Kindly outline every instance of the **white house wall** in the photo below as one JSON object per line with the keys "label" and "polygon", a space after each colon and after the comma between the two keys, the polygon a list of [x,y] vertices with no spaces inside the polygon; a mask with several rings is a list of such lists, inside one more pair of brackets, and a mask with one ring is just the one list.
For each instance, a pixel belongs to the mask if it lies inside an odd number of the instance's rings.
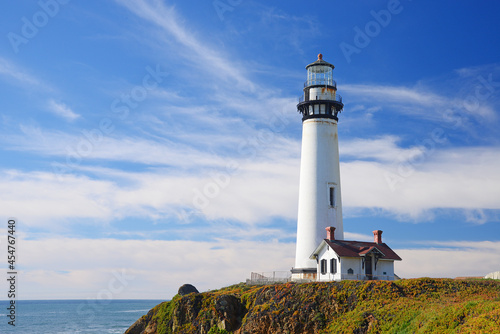
{"label": "white house wall", "polygon": [[392,260],[384,260],[380,259],[377,264],[377,269],[378,270],[374,271],[374,275],[379,279],[393,280],[394,278],[394,261]]}
{"label": "white house wall", "polygon": [[[318,255],[317,270],[317,281],[325,281],[356,280],[361,280],[365,279],[365,270],[362,259],[361,257],[344,257],[340,258],[330,247],[325,246],[320,251]],[[387,280],[394,280],[394,260],[385,260],[379,259],[375,270],[375,261],[373,258],[372,263],[372,275],[374,279]],[[337,273],[333,274],[330,273],[330,259],[337,259]],[[321,274],[321,260],[327,260],[327,274]],[[352,274],[348,273],[349,269],[353,270]]]}
{"label": "white house wall", "polygon": [[[319,254],[318,258],[319,258],[317,266],[317,281],[331,281],[335,280],[337,281],[341,280],[341,276],[339,260],[338,255],[329,247],[327,246],[322,248]],[[332,258],[337,260],[337,273],[333,274],[330,273],[331,270],[330,265],[330,261]],[[327,260],[327,274],[321,274],[321,263],[320,265],[322,259]]]}
{"label": "white house wall", "polygon": [[[341,270],[342,278],[345,279],[359,279],[360,275],[365,273],[362,270],[361,258],[342,257],[340,263],[341,261]],[[348,273],[349,268],[353,270],[353,274],[352,275],[348,274]]]}

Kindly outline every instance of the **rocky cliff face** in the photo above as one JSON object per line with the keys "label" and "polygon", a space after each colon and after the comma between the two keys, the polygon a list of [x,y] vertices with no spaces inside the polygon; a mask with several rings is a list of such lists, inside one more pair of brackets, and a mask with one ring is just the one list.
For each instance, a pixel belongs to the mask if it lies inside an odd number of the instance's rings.
{"label": "rocky cliff face", "polygon": [[177,295],[170,301],[159,304],[130,327],[125,333],[130,334],[198,333],[203,334],[231,333],[240,334],[306,334],[329,333],[434,333],[452,332],[463,333],[496,332],[500,326],[500,281],[486,280],[464,281],[422,278],[395,282],[381,281],[355,281],[297,284],[292,283],[261,286],[236,285],[224,289],[199,294],[193,293],[183,296]]}

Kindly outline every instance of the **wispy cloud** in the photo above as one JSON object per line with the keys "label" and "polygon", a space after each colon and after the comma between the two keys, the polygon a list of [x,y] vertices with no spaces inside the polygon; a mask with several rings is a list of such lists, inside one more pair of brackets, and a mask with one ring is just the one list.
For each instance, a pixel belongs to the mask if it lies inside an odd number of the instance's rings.
{"label": "wispy cloud", "polygon": [[28,73],[27,72],[11,62],[1,57],[0,58],[0,74],[10,79],[14,79],[16,83],[31,86],[40,86],[41,82],[35,77]]}
{"label": "wispy cloud", "polygon": [[[181,131],[174,133],[174,139],[168,139],[160,135],[145,138],[140,136],[129,136],[117,133],[109,136],[91,134],[94,129],[84,130],[79,133],[68,133],[60,131],[47,131],[39,127],[20,125],[21,135],[12,133],[4,137],[2,141],[8,143],[11,150],[32,152],[49,157],[55,157],[53,161],[65,164],[68,158],[82,160],[78,165],[84,165],[88,162],[101,160],[110,161],[119,161],[143,165],[176,168],[183,170],[195,167],[198,171],[210,168],[222,168],[228,164],[228,160],[235,159],[239,161],[262,160],[267,158],[271,161],[278,158],[288,159],[292,156],[297,157],[300,148],[300,144],[268,129],[259,131],[246,129],[243,135],[237,133],[237,129],[227,133],[202,135],[194,134],[187,135]],[[210,141],[214,143],[213,151],[206,151],[206,145],[196,145],[196,142]],[[215,152],[222,151],[221,155]]]}
{"label": "wispy cloud", "polygon": [[53,99],[48,100],[48,105],[49,111],[53,113],[58,116],[65,118],[66,120],[73,121],[81,117],[82,116],[76,113],[64,103],[58,102]]}
{"label": "wispy cloud", "polygon": [[346,92],[362,96],[379,101],[384,100],[389,102],[393,102],[411,104],[416,104],[429,107],[437,104],[441,104],[447,101],[447,99],[431,92],[419,89],[397,86],[368,85],[362,84],[346,84],[342,86],[342,90]]}
{"label": "wispy cloud", "polygon": [[[446,79],[442,78],[417,82],[412,86],[395,86],[375,84],[344,84],[338,89],[355,98],[358,102],[366,104],[368,108],[375,107],[390,108],[392,112],[416,116],[422,119],[443,122],[450,118],[450,114],[455,114],[455,117],[469,118],[485,122],[498,122],[497,110],[500,105],[500,85],[495,78],[500,70],[500,66],[492,65],[461,69],[448,75]],[[461,122],[461,126],[466,127],[465,122]],[[358,110],[359,105],[353,107]]]}
{"label": "wispy cloud", "polygon": [[125,7],[139,17],[162,29],[176,40],[178,44],[186,48],[186,50],[192,52],[183,52],[184,57],[191,59],[193,66],[202,63],[204,69],[210,71],[221,79],[225,80],[230,79],[234,80],[239,87],[244,87],[250,91],[255,90],[255,84],[247,78],[241,67],[236,65],[229,57],[225,57],[218,51],[204,43],[184,26],[176,13],[175,8],[166,6],[162,1],[156,0],[149,1],[141,0],[114,0],[119,4]]}

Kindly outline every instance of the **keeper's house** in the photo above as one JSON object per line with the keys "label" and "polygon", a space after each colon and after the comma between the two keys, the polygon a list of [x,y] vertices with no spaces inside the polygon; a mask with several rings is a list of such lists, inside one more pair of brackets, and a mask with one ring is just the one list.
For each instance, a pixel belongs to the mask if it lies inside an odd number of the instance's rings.
{"label": "keeper's house", "polygon": [[399,261],[402,259],[388,246],[382,242],[382,230],[373,231],[374,237],[374,242],[367,242],[340,240],[335,240],[335,227],[327,227],[327,238],[322,241],[309,258],[317,261],[317,273],[316,280],[320,281],[361,280],[394,280],[394,261]]}

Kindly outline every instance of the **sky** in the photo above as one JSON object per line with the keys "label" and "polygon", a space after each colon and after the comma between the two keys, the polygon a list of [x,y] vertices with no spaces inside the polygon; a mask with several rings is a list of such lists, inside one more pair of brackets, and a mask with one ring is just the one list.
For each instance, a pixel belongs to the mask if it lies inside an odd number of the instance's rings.
{"label": "sky", "polygon": [[[373,229],[384,230],[383,240],[404,259],[394,265],[396,274],[403,278],[477,276],[500,270],[500,23],[500,5],[493,1],[343,1],[163,0],[29,0],[0,3],[0,131],[0,243],[2,268],[7,269],[8,218],[16,218],[17,299],[170,299],[182,284],[191,283],[202,292],[245,281],[252,272],[288,271],[294,265],[302,119],[296,108],[306,77],[305,66],[316,60],[318,53],[335,66],[334,78],[345,105],[338,124],[345,239],[371,242]],[[0,299],[7,299],[7,283],[3,280]]]}

